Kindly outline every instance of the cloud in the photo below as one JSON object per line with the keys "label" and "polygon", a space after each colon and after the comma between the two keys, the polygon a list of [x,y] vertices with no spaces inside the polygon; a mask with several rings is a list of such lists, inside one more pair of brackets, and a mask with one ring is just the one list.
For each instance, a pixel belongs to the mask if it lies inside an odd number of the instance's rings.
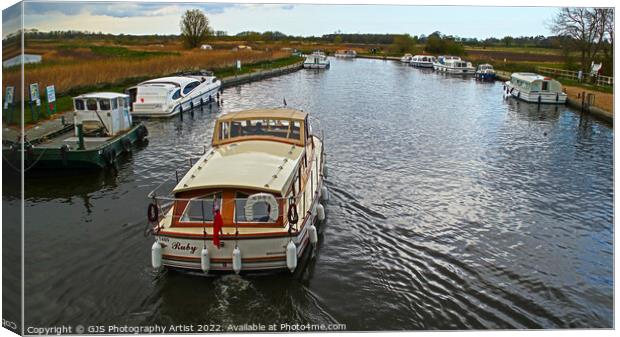
{"label": "cloud", "polygon": [[223,13],[226,9],[237,6],[234,4],[203,4],[199,3],[193,4],[155,3],[127,3],[121,2],[99,3],[79,3],[73,2],[69,4],[65,2],[26,2],[24,11],[26,15],[45,15],[57,13],[69,16],[91,14],[89,15],[106,16],[119,18],[142,17],[149,17],[179,14],[188,9],[198,8],[204,11],[208,14],[216,14]]}

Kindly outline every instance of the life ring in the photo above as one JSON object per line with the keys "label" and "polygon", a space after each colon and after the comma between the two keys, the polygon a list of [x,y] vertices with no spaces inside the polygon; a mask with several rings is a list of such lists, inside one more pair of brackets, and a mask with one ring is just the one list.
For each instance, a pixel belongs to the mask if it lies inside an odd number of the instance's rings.
{"label": "life ring", "polygon": [[147,209],[147,217],[148,221],[153,223],[157,221],[159,218],[159,209],[155,203],[150,203]]}
{"label": "life ring", "polygon": [[279,214],[279,210],[277,202],[274,196],[270,194],[266,193],[259,193],[249,196],[245,205],[245,215],[246,221],[254,222],[254,205],[259,202],[266,202],[269,206],[269,218],[268,222],[272,223],[276,222]]}

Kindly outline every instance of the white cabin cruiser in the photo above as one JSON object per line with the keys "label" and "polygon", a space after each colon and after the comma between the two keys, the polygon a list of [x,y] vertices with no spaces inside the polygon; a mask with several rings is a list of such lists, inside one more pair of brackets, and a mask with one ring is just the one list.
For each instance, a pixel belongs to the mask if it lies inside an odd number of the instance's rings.
{"label": "white cabin cruiser", "polygon": [[411,66],[423,68],[433,68],[433,63],[437,61],[435,57],[430,55],[416,55],[411,59],[410,64]]}
{"label": "white cabin cruiser", "polygon": [[152,249],[152,263],[154,268],[163,267],[188,270],[232,272],[288,269],[293,272],[301,255],[318,241],[316,223],[325,219],[325,208],[319,201],[328,199],[328,192],[323,179],[327,172],[325,168],[325,155],[322,138],[313,133],[308,123],[308,113],[285,108],[250,110],[230,113],[222,116],[215,123],[211,149],[198,159],[181,180],[177,179],[168,197],[156,190],[149,195],[153,200],[148,211],[155,239]]}
{"label": "white cabin cruiser", "polygon": [[407,63],[409,63],[413,57],[413,55],[409,53],[405,53],[400,59],[400,62]]}
{"label": "white cabin cruiser", "polygon": [[437,62],[433,63],[433,68],[437,71],[446,73],[455,74],[469,75],[475,73],[475,69],[471,63],[460,59],[460,57],[452,56],[439,56]]}
{"label": "white cabin cruiser", "polygon": [[303,64],[303,67],[307,69],[326,69],[330,67],[330,62],[327,58],[327,57],[324,53],[319,51],[316,51],[311,54],[306,56],[306,58]]}
{"label": "white cabin cruiser", "polygon": [[217,94],[221,87],[221,81],[214,76],[207,74],[202,75],[196,75],[165,77],[146,81],[126,90],[131,98],[131,112],[133,116],[140,117],[170,117],[177,114],[182,111],[187,111],[197,106],[207,103],[214,102]]}
{"label": "white cabin cruiser", "polygon": [[481,64],[476,67],[475,76],[475,78],[484,81],[494,81],[496,77],[496,73],[492,65],[490,64]]}
{"label": "white cabin cruiser", "polygon": [[505,82],[505,94],[527,102],[537,103],[564,104],[566,101],[567,95],[562,90],[562,86],[560,82],[548,77],[533,73],[512,73],[510,81]]}

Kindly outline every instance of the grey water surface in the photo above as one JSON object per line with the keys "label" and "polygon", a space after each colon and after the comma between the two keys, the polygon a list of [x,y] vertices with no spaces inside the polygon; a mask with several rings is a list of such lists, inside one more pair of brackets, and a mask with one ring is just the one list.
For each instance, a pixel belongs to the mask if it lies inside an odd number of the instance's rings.
{"label": "grey water surface", "polygon": [[[470,78],[450,77],[384,60],[333,60],[331,70],[306,70],[225,90],[223,111],[209,113],[208,108],[168,120],[145,121],[150,133],[150,143],[119,162],[117,169],[94,173],[33,174],[25,182],[25,326],[98,325],[202,324],[303,323],[345,324],[347,330],[479,329],[496,328],[613,328],[613,129],[564,106],[539,106],[502,98],[502,83],[480,83]],[[325,136],[331,198],[326,207],[327,219],[321,226],[319,248],[304,261],[305,267],[294,275],[284,272],[279,274],[205,277],[175,272],[154,272],[150,265],[151,238],[145,238],[147,193],[179,168],[188,169],[188,158],[197,156],[210,141],[214,121],[219,114],[242,109],[281,106],[284,98],[289,106],[307,111]],[[5,207],[17,203],[18,195],[4,197]]]}

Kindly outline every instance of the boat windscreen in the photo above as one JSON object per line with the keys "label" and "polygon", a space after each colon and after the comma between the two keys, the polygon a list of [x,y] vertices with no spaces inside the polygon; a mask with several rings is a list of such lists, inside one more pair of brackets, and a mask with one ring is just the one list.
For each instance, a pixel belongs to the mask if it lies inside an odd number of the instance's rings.
{"label": "boat windscreen", "polygon": [[220,132],[219,136],[220,140],[250,136],[269,136],[281,138],[299,140],[301,136],[301,123],[297,121],[274,119],[260,120],[255,119],[251,120],[237,120],[221,122],[220,127]]}

